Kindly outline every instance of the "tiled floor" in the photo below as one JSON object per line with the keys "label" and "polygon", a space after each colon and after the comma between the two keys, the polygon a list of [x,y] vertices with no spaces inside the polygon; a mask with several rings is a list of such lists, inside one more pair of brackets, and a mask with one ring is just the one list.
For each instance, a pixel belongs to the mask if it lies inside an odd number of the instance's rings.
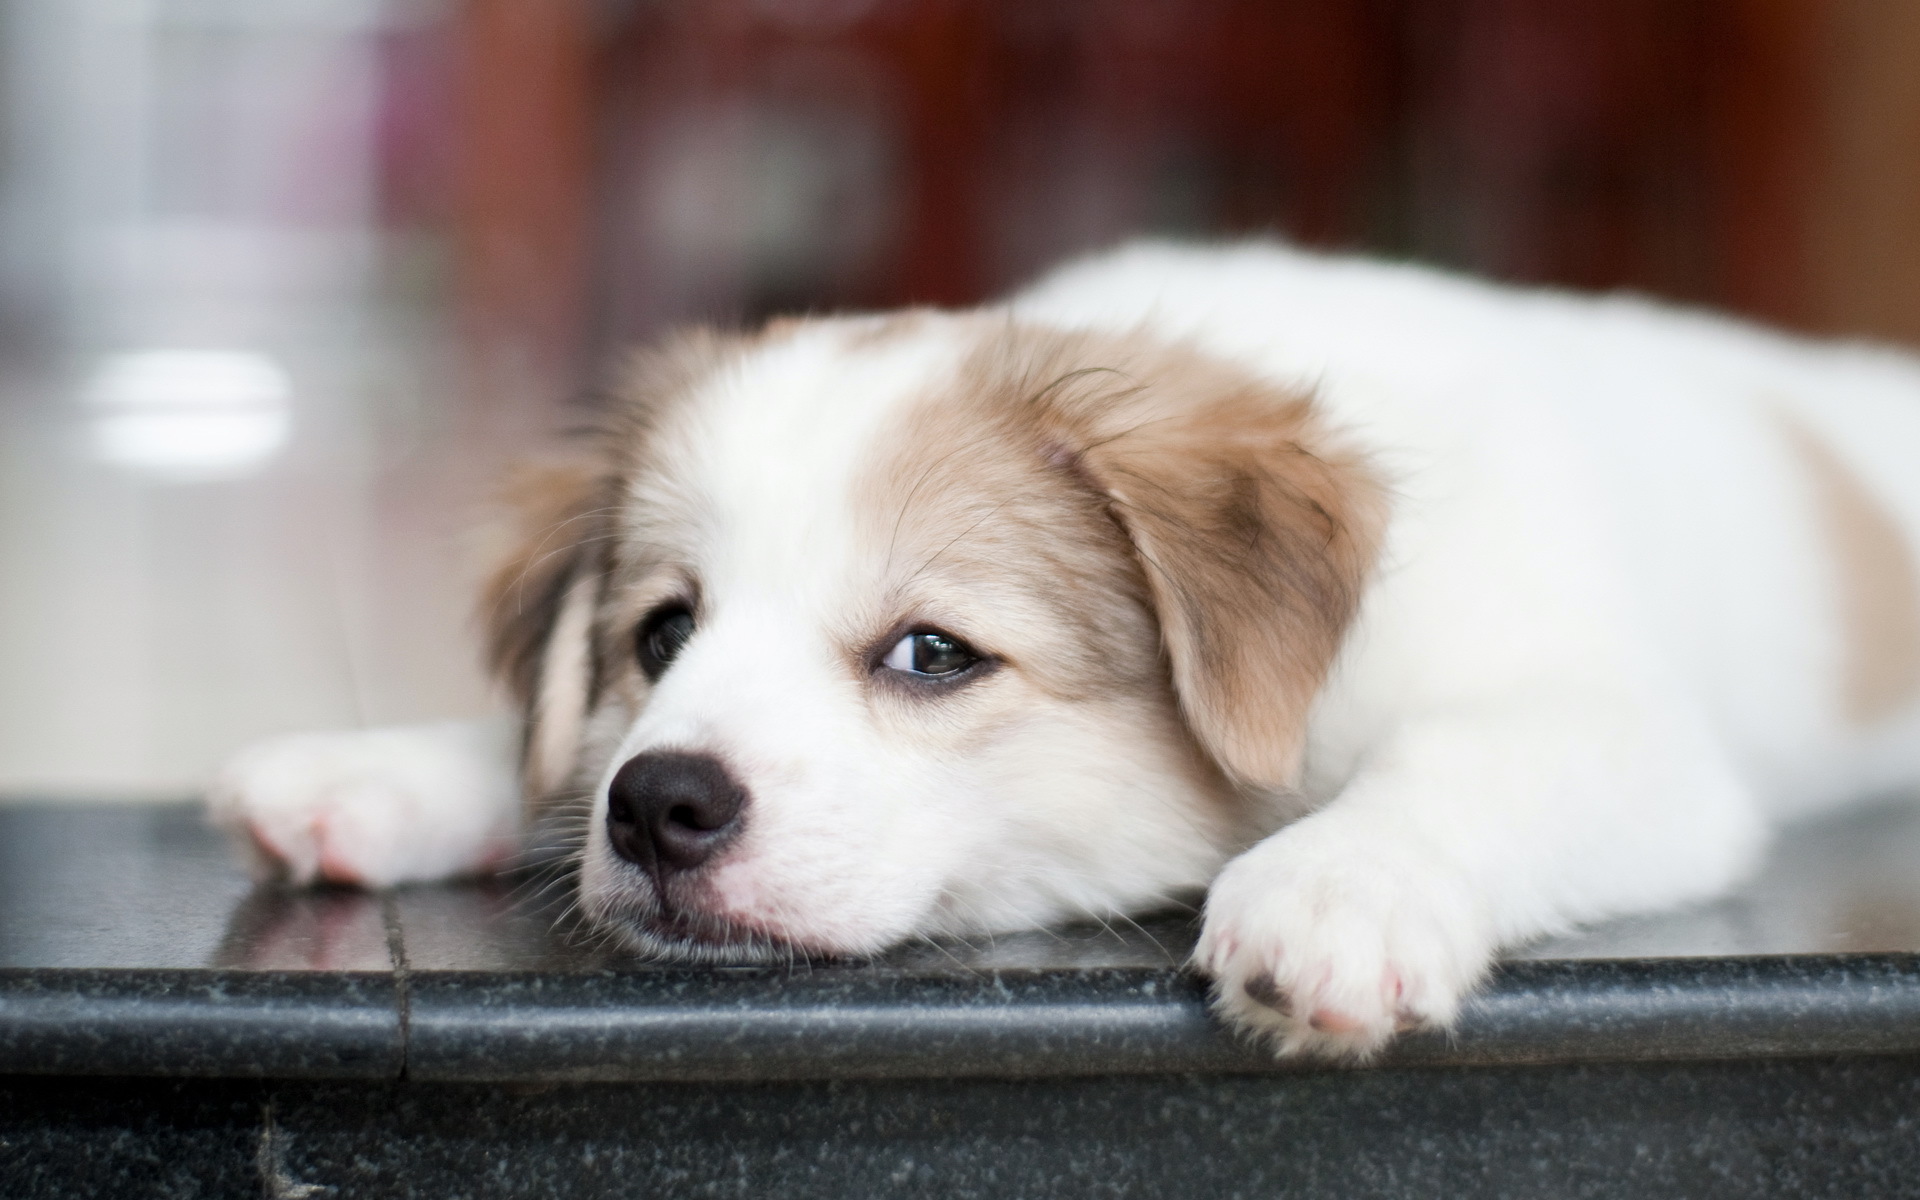
{"label": "tiled floor", "polygon": [[[267,732],[467,714],[487,704],[465,625],[474,568],[461,543],[493,463],[467,403],[442,370],[452,279],[439,209],[387,204],[385,166],[434,153],[431,99],[383,83],[395,45],[420,33],[438,7],[363,0],[249,0],[236,4],[128,4],[118,0],[0,4],[0,139],[6,159],[0,180],[0,795],[177,796],[193,791],[236,745]],[[220,444],[217,408],[239,402],[276,429],[290,406],[291,439],[255,473],[219,482],[176,483],[100,458],[88,437],[115,413],[120,432],[165,416],[176,452]],[[247,396],[174,374],[172,389],[106,387],[118,366],[170,357],[241,364],[272,385]]]}
{"label": "tiled floor", "polygon": [[488,707],[468,622],[476,563],[470,531],[481,515],[494,456],[459,431],[443,395],[417,369],[366,371],[374,383],[351,395],[296,394],[294,436],[287,450],[254,476],[217,482],[167,484],[91,458],[72,385],[44,379],[9,381],[0,397],[0,795],[178,796],[196,790],[222,758],[247,739],[281,730],[338,727],[470,714]]}
{"label": "tiled floor", "polygon": [[[45,806],[0,808],[0,1073],[256,1076],[480,1081],[801,1079],[1272,1071],[1285,1068],[1207,1018],[1205,983],[1182,969],[1198,929],[1190,914],[902,947],[870,959],[718,967],[640,960],[565,918],[565,891],[524,878],[377,892],[251,886],[193,806]],[[1860,1053],[1911,1054],[1920,1049],[1920,895],[1909,868],[1920,833],[1920,810],[1911,805],[1858,812],[1796,832],[1750,887],[1719,903],[1526,947],[1478,988],[1451,1034],[1414,1033],[1394,1044],[1392,1062],[1444,1066]]]}
{"label": "tiled floor", "polygon": [[[381,892],[252,886],[235,855],[192,806],[96,806],[80,812],[23,804],[0,810],[0,970],[51,968],[220,968],[254,970],[383,970],[389,967],[388,935],[401,930],[411,970],[592,972],[630,959],[592,938],[557,934],[555,915],[567,907],[565,892],[521,878]],[[1878,955],[1920,953],[1920,805],[1909,801],[1846,812],[1788,831],[1754,880],[1725,899],[1683,911],[1617,921],[1522,948],[1515,957],[1537,959],[1730,958],[1760,955]],[[976,944],[910,945],[886,956],[893,966],[962,971],[1045,968],[1178,967],[1196,932],[1186,918],[1170,917],[1106,930],[1044,931],[977,939]]]}

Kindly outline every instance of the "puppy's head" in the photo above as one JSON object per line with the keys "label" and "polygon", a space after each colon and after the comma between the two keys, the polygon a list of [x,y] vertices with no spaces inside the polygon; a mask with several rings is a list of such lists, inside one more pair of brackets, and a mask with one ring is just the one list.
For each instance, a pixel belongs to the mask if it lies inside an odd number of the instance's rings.
{"label": "puppy's head", "polygon": [[1259,832],[1263,795],[1288,787],[1299,767],[1307,711],[1355,610],[1383,517],[1382,493],[1361,462],[1331,442],[1307,400],[1182,348],[1011,326],[997,317],[916,315],[780,324],[755,340],[688,339],[641,361],[589,463],[540,487],[524,548],[499,576],[490,598],[493,662],[526,708],[529,794],[574,798],[586,815],[578,878],[586,911],[642,949],[721,958],[780,952],[865,953],[915,935],[1027,927],[1074,915],[1123,913],[1205,885],[1225,858]]}

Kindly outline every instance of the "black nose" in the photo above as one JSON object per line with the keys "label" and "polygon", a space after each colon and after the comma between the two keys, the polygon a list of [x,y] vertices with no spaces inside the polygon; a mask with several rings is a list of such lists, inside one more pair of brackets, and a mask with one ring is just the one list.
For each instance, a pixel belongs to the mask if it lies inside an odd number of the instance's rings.
{"label": "black nose", "polygon": [[690,871],[710,858],[736,833],[747,796],[718,761],[703,755],[661,752],[638,755],[621,766],[608,788],[607,831],[610,844],[618,855],[653,872]]}

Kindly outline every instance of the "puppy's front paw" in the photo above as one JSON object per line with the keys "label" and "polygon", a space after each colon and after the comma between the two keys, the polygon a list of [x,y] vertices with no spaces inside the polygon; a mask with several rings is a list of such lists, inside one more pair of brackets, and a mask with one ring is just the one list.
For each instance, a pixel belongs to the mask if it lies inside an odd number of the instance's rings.
{"label": "puppy's front paw", "polygon": [[1279,1051],[1361,1059],[1377,1051],[1399,1030],[1450,1023],[1462,998],[1490,963],[1494,947],[1485,916],[1465,882],[1424,860],[1418,848],[1362,835],[1322,816],[1281,831],[1228,865],[1209,891],[1203,933],[1193,961],[1215,981],[1215,1010],[1229,1023],[1270,1039]]}
{"label": "puppy's front paw", "polygon": [[512,775],[498,764],[482,736],[469,726],[451,724],[339,733],[298,734],[269,739],[246,748],[222,770],[208,791],[209,810],[214,822],[242,836],[259,866],[303,884],[318,880],[372,887],[439,879],[482,869],[511,857],[516,847],[517,801]]}

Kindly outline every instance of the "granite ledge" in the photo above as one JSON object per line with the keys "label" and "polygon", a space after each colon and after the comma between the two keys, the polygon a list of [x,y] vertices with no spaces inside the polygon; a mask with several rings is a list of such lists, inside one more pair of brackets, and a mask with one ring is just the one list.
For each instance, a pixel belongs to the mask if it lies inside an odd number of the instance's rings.
{"label": "granite ledge", "polygon": [[[770,969],[674,968],[635,962],[556,929],[553,914],[506,882],[371,893],[253,888],[194,808],[0,808],[0,1073],[506,1082],[810,1080],[1264,1073],[1312,1068],[1276,1060],[1209,1020],[1202,983],[1179,969],[1197,933],[1189,916],[901,950],[871,962]],[[1920,805],[1864,811],[1787,838],[1764,873],[1742,894],[1702,909],[1616,924],[1530,948],[1495,971],[1451,1033],[1403,1037],[1378,1065],[1453,1067],[1920,1053]]]}
{"label": "granite ledge", "polygon": [[[1209,1019],[1201,982],[1171,971],[996,972],[973,978],[872,975],[838,981],[830,974],[733,978],[664,972],[564,977],[415,976],[411,986],[409,1072],[417,1079],[476,1081],[706,1081],[1280,1072],[1322,1068],[1323,1064],[1279,1061]],[[1920,956],[1720,959],[1506,963],[1467,1006],[1455,1030],[1406,1036],[1376,1065],[1454,1067],[1591,1062],[1795,1057],[1920,1052]]]}
{"label": "granite ledge", "polygon": [[[0,971],[0,1073],[393,1079],[483,1082],[801,1080],[1289,1072],[1320,1065],[1277,1061],[1209,1020],[1201,983],[1171,968],[930,974],[869,968],[811,970],[608,970],[557,975],[537,972],[432,972],[390,977],[353,973]],[[1509,963],[1502,966],[1450,1033],[1410,1034],[1377,1062],[1381,1066],[1477,1066],[1920,1053],[1920,955]]]}
{"label": "granite ledge", "polygon": [[403,1071],[404,1042],[397,982],[391,973],[58,968],[0,970],[0,1073],[283,1078],[395,1078]]}

